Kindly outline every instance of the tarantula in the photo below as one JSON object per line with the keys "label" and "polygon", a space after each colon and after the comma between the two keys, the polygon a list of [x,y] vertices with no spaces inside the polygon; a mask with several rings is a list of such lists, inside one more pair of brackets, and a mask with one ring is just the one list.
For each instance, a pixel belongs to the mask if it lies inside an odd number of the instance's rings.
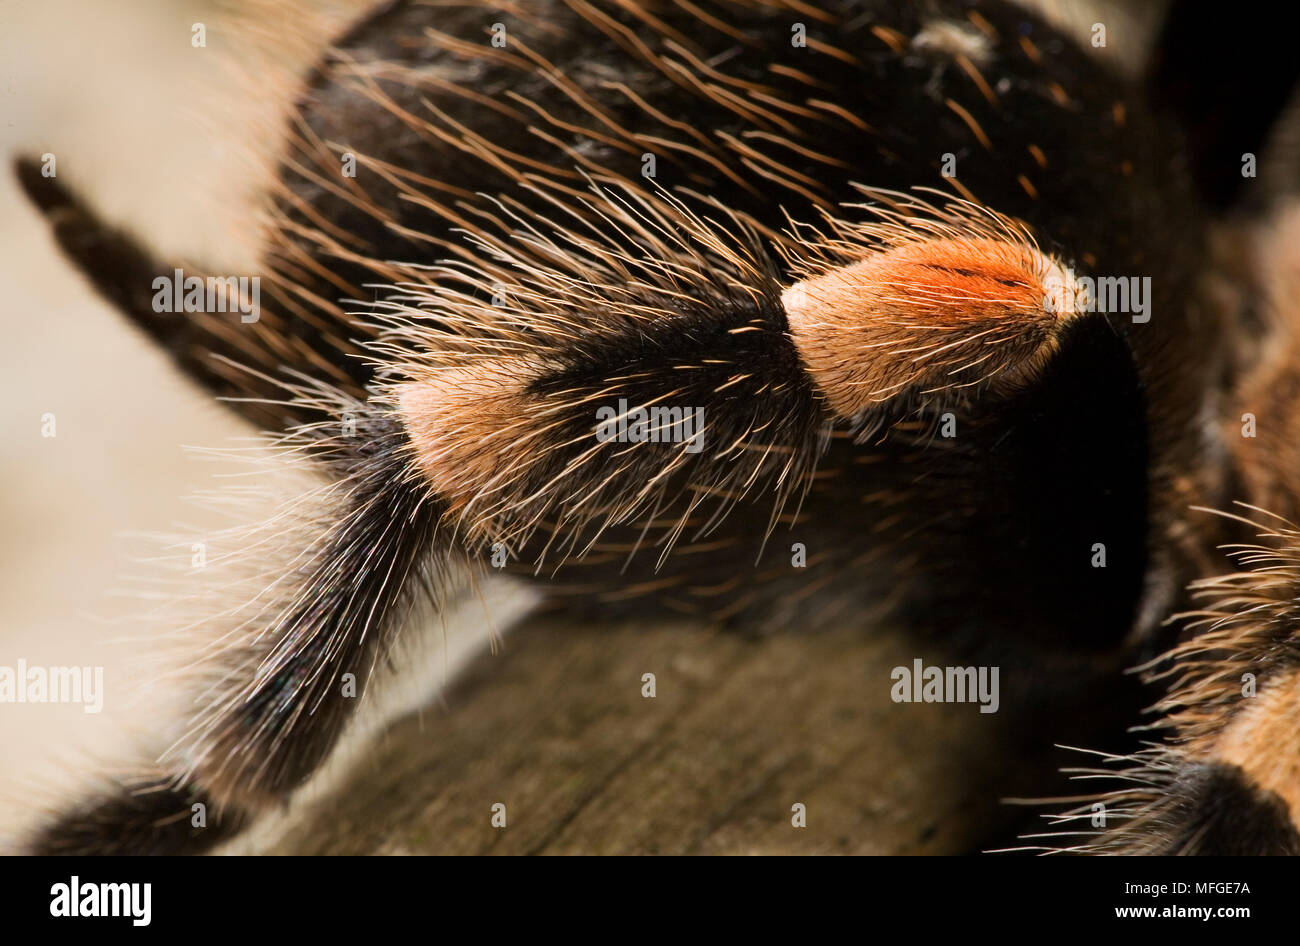
{"label": "tarantula", "polygon": [[[597,620],[678,613],[762,633],[867,622],[880,604],[965,664],[998,667],[1020,709],[1052,706],[1068,689],[1115,731],[1137,722],[1124,667],[1168,684],[1152,741],[1100,768],[1124,779],[1096,800],[1112,812],[1105,828],[1090,827],[1093,800],[1060,815],[1066,848],[1102,852],[1300,852],[1300,638],[1296,633],[1299,412],[1292,406],[1300,354],[1285,213],[1233,225],[1184,113],[1112,73],[1073,41],[1011,3],[759,0],[516,0],[505,5],[385,3],[345,34],[304,86],[272,191],[256,320],[201,303],[179,313],[157,301],[175,272],[27,161],[18,172],[66,252],[102,292],[208,390],[271,434],[287,462],[307,462],[329,482],[266,529],[296,536],[291,551],[215,620],[222,630],[195,713],[161,736],[150,769],[42,826],[33,851],[186,852],[205,850],[285,799],[331,756],[362,692],[413,618],[488,580],[528,586],[543,603]],[[1232,573],[1215,546],[1255,534]],[[1253,241],[1251,254],[1218,252],[1223,232]],[[201,830],[188,817],[198,802],[216,814]],[[807,562],[791,563],[791,535],[806,546]]]}

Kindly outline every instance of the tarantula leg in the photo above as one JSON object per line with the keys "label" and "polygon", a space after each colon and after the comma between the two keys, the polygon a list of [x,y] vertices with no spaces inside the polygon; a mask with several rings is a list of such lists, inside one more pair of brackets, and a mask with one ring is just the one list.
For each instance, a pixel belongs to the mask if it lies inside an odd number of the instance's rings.
{"label": "tarantula leg", "polygon": [[349,487],[348,509],[328,531],[290,603],[275,618],[262,646],[255,646],[237,670],[245,683],[206,709],[194,728],[195,738],[173,755],[187,767],[187,776],[221,801],[255,809],[281,800],[310,776],[331,752],[363,693],[377,658],[386,653],[398,629],[404,603],[418,588],[417,576],[435,589],[441,586],[440,561],[431,561],[436,512],[425,493],[407,482],[393,464],[382,459],[369,465]]}
{"label": "tarantula leg", "polygon": [[[1165,732],[1165,741],[1133,756],[1112,759],[1128,787],[1095,799],[1087,808],[1067,813],[1067,821],[1107,813],[1104,829],[1083,846],[1085,850],[1107,853],[1201,855],[1300,855],[1300,605],[1296,576],[1300,561],[1300,533],[1293,525],[1261,525],[1261,544],[1240,549],[1234,554],[1246,564],[1242,571],[1193,583],[1193,594],[1208,601],[1205,609],[1187,615],[1190,630],[1205,630],[1146,667],[1148,680],[1173,680],[1172,688],[1156,707],[1165,717],[1154,728]],[[1084,775],[1116,775],[1114,769],[1096,769]]]}
{"label": "tarantula leg", "polygon": [[246,824],[246,816],[240,809],[219,810],[203,793],[179,784],[171,778],[158,776],[113,783],[42,826],[26,843],[27,851],[38,856],[69,855],[92,856],[202,854],[237,833]]}
{"label": "tarantula leg", "polygon": [[[211,311],[157,311],[155,281],[162,277],[172,280],[177,268],[156,258],[128,233],[104,222],[57,178],[42,176],[40,163],[19,157],[15,162],[15,173],[25,193],[46,218],[63,253],[87,277],[95,291],[167,351],[179,369],[211,393],[224,398],[230,408],[260,427],[278,430],[313,419],[284,400],[284,391],[269,378],[279,374],[282,364],[301,364],[304,346],[319,354],[314,363],[333,366],[331,381],[355,396],[362,393],[362,363],[355,358],[358,349],[345,339],[319,328],[320,320],[298,318],[301,307],[280,291],[278,280],[257,280],[259,300],[256,321],[248,322],[243,314]],[[205,282],[210,273],[189,271]]]}
{"label": "tarantula leg", "polygon": [[[261,578],[252,599],[222,618],[220,644],[202,663],[210,680],[178,739],[140,781],[115,787],[57,818],[28,843],[39,852],[196,853],[237,832],[253,816],[287,800],[330,756],[353,717],[377,665],[387,656],[413,605],[427,598],[437,611],[451,582],[452,555],[434,543],[439,508],[425,487],[408,474],[403,431],[386,410],[378,409],[357,420],[359,443],[346,456],[334,458],[336,480],[323,495],[324,502],[340,504],[318,519],[308,519],[287,537],[293,560],[269,586]],[[190,820],[193,807],[202,804],[207,824],[193,831]]]}
{"label": "tarantula leg", "polygon": [[877,208],[885,223],[849,224],[836,220],[839,240],[823,241],[834,259],[809,266],[795,261],[805,278],[784,289],[781,297],[790,333],[806,368],[835,413],[851,419],[910,396],[998,393],[1021,388],[1041,375],[1068,327],[1088,309],[1089,297],[1066,264],[1041,251],[1023,225],[979,206],[959,202],[935,209],[914,196],[868,191],[899,208]]}

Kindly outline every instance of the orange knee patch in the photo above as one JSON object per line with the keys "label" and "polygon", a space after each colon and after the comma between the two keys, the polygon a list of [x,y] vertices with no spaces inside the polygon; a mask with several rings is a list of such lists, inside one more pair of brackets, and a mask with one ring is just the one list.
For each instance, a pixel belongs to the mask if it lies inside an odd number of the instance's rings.
{"label": "orange knee patch", "polygon": [[1027,244],[985,236],[924,239],[879,250],[859,261],[828,270],[791,286],[782,295],[790,332],[809,373],[837,413],[847,418],[910,389],[926,390],[974,385],[983,381],[1014,382],[1037,370],[1053,350],[1059,328],[1079,309],[1073,274],[1062,264]]}

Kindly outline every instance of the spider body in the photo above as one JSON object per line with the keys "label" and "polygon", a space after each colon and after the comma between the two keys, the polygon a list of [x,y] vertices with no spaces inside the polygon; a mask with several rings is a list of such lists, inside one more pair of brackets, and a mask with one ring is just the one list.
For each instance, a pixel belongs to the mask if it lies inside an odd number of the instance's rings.
{"label": "spider body", "polygon": [[[555,608],[601,620],[682,613],[748,632],[810,631],[892,609],[956,663],[1002,666],[1006,704],[1050,740],[1090,739],[1141,703],[1123,668],[1175,643],[1164,624],[1227,527],[1186,509],[1229,504],[1238,475],[1215,425],[1229,381],[1223,319],[1201,292],[1210,224],[1169,129],[1129,87],[1037,20],[1006,4],[837,2],[820,9],[764,3],[638,5],[548,1],[516,5],[498,22],[481,6],[384,5],[346,35],[305,86],[271,197],[262,318],[252,327],[225,313],[158,314],[146,303],[153,276],[171,269],[99,222],[76,199],[27,173],[27,187],[95,283],[213,394],[313,457],[339,487],[286,596],[226,659],[228,685],[201,707],[149,787],[89,802],[35,842],[41,850],[193,850],[210,845],[286,797],[328,758],[353,709],[338,687],[345,672],[365,685],[418,597],[498,564]],[[1296,838],[1275,797],[1230,749],[1184,770],[1150,805],[1190,835],[1213,838],[1226,817],[1256,818],[1247,846],[1283,849]],[[702,411],[702,444],[595,438],[600,408],[619,403]],[[1077,274],[1151,278],[1145,318],[1087,310],[1068,284]],[[222,815],[200,834],[167,818],[203,798]],[[807,566],[791,566],[792,542],[807,547]],[[1174,834],[1154,832],[1150,846],[1178,846]],[[1207,814],[1204,798],[1235,798]],[[1119,833],[1101,843],[1142,846]]]}

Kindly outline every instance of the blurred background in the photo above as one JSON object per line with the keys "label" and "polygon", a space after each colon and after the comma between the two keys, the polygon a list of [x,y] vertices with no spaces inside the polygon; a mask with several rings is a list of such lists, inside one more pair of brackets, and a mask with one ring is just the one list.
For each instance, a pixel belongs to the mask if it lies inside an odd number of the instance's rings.
{"label": "blurred background", "polygon": [[[46,226],[20,192],[9,167],[14,155],[54,154],[59,178],[88,197],[105,218],[143,235],[169,258],[209,260],[241,272],[255,253],[249,201],[260,183],[256,155],[275,148],[258,130],[271,126],[292,93],[291,77],[312,59],[324,36],[346,21],[331,15],[348,4],[318,4],[324,15],[305,16],[290,4],[220,4],[166,0],[55,0],[45,3],[0,2],[0,282],[8,292],[0,306],[0,375],[4,380],[0,420],[0,664],[104,666],[105,693],[102,714],[86,714],[79,705],[13,704],[0,705],[0,839],[5,839],[66,789],[68,771],[83,771],[99,757],[114,758],[156,710],[138,657],[147,644],[130,640],[142,602],[129,594],[143,544],[131,536],[175,530],[201,532],[213,517],[184,499],[190,491],[211,487],[214,466],[188,456],[185,445],[218,446],[250,432],[217,404],[198,395],[165,358],[122,320],[59,255]],[[206,48],[191,46],[192,25],[205,23]],[[56,437],[42,437],[42,416],[55,415]]]}

